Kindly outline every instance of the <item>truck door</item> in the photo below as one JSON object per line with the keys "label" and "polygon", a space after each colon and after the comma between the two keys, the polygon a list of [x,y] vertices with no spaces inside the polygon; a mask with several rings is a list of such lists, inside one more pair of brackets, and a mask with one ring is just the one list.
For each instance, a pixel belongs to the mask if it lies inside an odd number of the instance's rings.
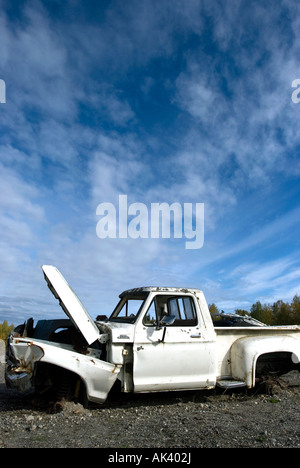
{"label": "truck door", "polygon": [[[200,311],[193,295],[167,294],[160,294],[148,299],[151,303],[137,323],[133,348],[133,375],[134,391],[138,392],[208,388],[214,387],[216,379],[215,339],[210,338],[202,321]],[[170,325],[161,325],[162,316],[175,316],[174,322]]]}

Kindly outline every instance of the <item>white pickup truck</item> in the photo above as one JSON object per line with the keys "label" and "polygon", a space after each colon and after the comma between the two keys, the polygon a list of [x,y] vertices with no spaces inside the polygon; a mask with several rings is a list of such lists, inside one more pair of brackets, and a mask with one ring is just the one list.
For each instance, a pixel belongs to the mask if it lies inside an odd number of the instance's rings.
{"label": "white pickup truck", "polygon": [[176,390],[211,389],[217,385],[225,388],[243,386],[250,388],[254,387],[257,379],[268,373],[285,373],[293,369],[300,369],[300,326],[267,326],[248,318],[225,314],[222,321],[213,322],[204,296],[201,290],[157,287],[145,287],[128,290],[121,294],[119,303],[109,317],[99,316],[93,320],[58,270],[46,264],[42,268],[48,285],[69,318],[54,320],[39,320],[34,328],[32,319],[17,327],[9,337],[6,365],[6,386],[23,391],[32,388],[40,391],[55,390],[58,398],[82,399],[84,403],[92,402],[101,403],[105,402],[112,387],[118,385],[123,392],[152,392]]}

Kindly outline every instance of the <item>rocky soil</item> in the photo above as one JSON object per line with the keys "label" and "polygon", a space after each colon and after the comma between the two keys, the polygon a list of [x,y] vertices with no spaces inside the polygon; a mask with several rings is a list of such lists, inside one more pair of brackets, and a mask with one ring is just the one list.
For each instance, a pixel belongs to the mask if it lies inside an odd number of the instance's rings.
{"label": "rocky soil", "polygon": [[167,449],[214,448],[218,447],[241,448],[269,447],[300,448],[300,416],[299,412],[300,394],[300,373],[292,372],[283,377],[264,392],[239,390],[234,392],[208,391],[201,391],[135,395],[115,396],[103,407],[94,405],[85,410],[81,405],[68,402],[60,412],[52,414],[49,410],[49,401],[36,399],[32,394],[20,396],[11,390],[7,390],[4,383],[4,365],[0,363],[0,448],[93,448],[128,449],[148,448]]}

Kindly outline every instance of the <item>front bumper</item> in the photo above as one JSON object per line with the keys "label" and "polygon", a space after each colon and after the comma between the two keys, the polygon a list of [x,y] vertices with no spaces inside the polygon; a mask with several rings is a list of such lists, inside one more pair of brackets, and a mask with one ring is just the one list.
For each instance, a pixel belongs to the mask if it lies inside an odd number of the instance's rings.
{"label": "front bumper", "polygon": [[32,386],[32,380],[34,369],[34,365],[44,356],[44,352],[42,348],[33,343],[28,339],[24,339],[11,337],[9,341],[6,362],[5,375],[6,387],[16,389],[21,393],[31,388]]}

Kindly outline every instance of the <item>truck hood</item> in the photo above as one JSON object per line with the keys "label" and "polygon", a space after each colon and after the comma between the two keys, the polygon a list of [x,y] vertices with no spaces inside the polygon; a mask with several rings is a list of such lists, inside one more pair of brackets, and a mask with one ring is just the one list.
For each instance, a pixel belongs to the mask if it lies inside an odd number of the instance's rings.
{"label": "truck hood", "polygon": [[79,299],[56,267],[49,265],[43,265],[42,268],[44,276],[50,290],[59,301],[60,305],[69,318],[71,319],[77,329],[79,329],[89,345],[98,339],[100,335],[99,329]]}

